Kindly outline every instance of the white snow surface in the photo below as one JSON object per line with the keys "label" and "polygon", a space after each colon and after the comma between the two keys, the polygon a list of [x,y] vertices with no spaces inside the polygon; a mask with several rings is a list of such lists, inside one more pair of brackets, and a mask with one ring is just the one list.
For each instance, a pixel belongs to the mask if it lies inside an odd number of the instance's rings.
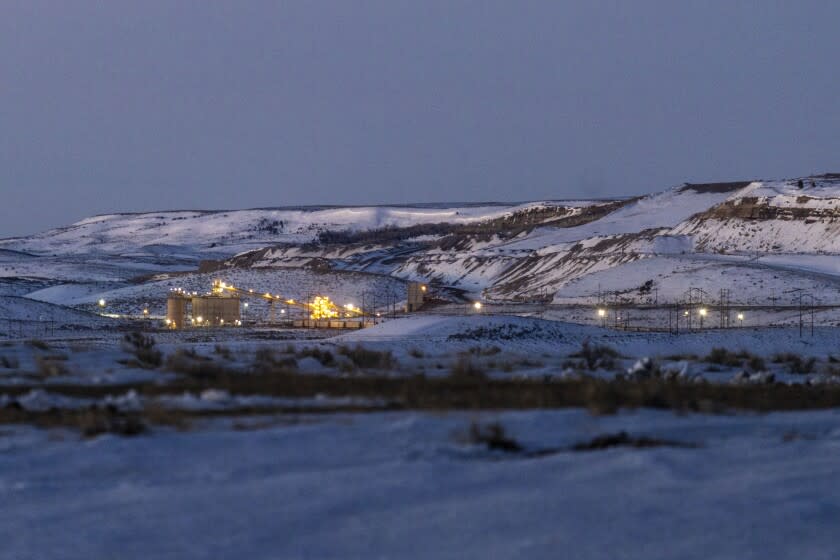
{"label": "white snow surface", "polygon": [[[25,560],[60,556],[67,559],[316,558],[412,558],[645,559],[834,559],[840,544],[840,486],[836,483],[840,417],[837,411],[713,416],[643,411],[596,417],[578,409],[566,411],[428,414],[401,413],[278,419],[274,427],[237,431],[220,421],[194,432],[161,431],[132,439],[106,436],[83,442],[76,435],[7,427],[0,438],[0,537],[4,557]],[[530,458],[507,455],[464,443],[463,436],[471,420],[498,421],[528,450],[561,449],[558,453]],[[696,448],[613,449],[587,452],[565,451],[575,443],[618,431],[700,445]]]}
{"label": "white snow surface", "polygon": [[[115,214],[94,216],[64,227],[26,238],[17,238],[0,241],[0,247],[33,253],[58,252],[65,254],[92,253],[107,253],[118,254],[133,251],[149,254],[159,253],[172,254],[181,249],[185,255],[214,250],[212,245],[224,247],[230,254],[279,242],[309,242],[321,229],[356,230],[373,229],[389,226],[403,227],[426,223],[468,223],[497,217],[544,203],[530,202],[521,204],[499,204],[452,206],[383,207],[289,208],[218,211],[169,211],[135,214]],[[587,205],[587,200],[568,204]]]}
{"label": "white snow surface", "polygon": [[[457,288],[469,297],[500,301],[553,301],[557,303],[588,303],[604,289],[625,294],[650,281],[662,301],[675,302],[692,285],[713,294],[728,288],[732,302],[743,304],[801,285],[812,291],[816,302],[834,301],[840,267],[840,177],[804,177],[801,189],[797,180],[763,180],[741,185],[685,185],[628,201],[610,213],[572,227],[542,226],[515,232],[515,236],[454,234],[450,242],[435,245],[434,236],[423,235],[407,241],[384,237],[381,243],[342,245],[302,245],[326,230],[364,230],[444,222],[452,224],[476,223],[544,206],[567,205],[577,216],[595,201],[550,201],[515,204],[431,205],[396,207],[294,208],[206,212],[190,211],[98,216],[31,237],[0,240],[0,293],[92,310],[99,297],[114,302],[115,312],[134,315],[148,303],[159,317],[166,285],[176,284],[176,274],[195,270],[201,259],[227,260],[239,253],[243,267],[283,272],[306,267],[339,272],[363,272]],[[282,290],[307,295],[311,281],[297,288],[279,277],[268,282],[267,291]],[[756,205],[756,216],[738,217],[714,209],[736,204]],[[333,289],[335,298],[358,298],[354,291],[316,284],[321,289]],[[788,214],[762,219],[767,208],[780,209]],[[354,278],[343,277],[339,284],[354,284]],[[826,325],[835,319],[824,314]]]}

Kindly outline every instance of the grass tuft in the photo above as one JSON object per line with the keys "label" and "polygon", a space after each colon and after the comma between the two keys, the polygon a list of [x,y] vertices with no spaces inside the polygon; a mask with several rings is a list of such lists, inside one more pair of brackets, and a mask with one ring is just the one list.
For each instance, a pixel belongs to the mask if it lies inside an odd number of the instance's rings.
{"label": "grass tuft", "polygon": [[138,332],[124,335],[123,344],[123,348],[128,352],[134,355],[140,366],[152,369],[160,366],[163,362],[163,355],[156,347],[156,342],[154,338],[150,336],[146,336]]}

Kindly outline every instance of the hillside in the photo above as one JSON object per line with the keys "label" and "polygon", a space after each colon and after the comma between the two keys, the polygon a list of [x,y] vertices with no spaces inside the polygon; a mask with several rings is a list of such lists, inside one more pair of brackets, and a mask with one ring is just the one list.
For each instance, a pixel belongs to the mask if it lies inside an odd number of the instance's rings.
{"label": "hillside", "polygon": [[[409,227],[368,230],[365,235],[321,236],[321,243],[283,243],[228,259],[225,266],[266,268],[304,265],[317,261],[338,269],[365,270],[461,288],[480,297],[500,301],[595,301],[601,289],[621,292],[627,301],[641,301],[660,288],[668,298],[678,298],[688,285],[702,284],[704,290],[734,289],[743,301],[801,286],[821,293],[836,288],[834,256],[840,252],[840,175],[820,175],[802,179],[686,185],[634,199],[590,204],[567,211],[577,219],[557,219],[514,226],[495,220],[474,223],[470,229],[459,227],[440,228],[436,231]],[[508,209],[508,219],[523,213],[523,209]],[[636,267],[635,262],[646,259],[646,265]]]}
{"label": "hillside", "polygon": [[[591,305],[609,291],[609,298],[636,303],[679,300],[690,285],[702,289],[710,296],[728,288],[734,301],[777,301],[795,287],[810,290],[818,301],[829,301],[840,287],[840,174],[827,174],[784,180],[685,185],[630,199],[487,204],[252,209],[231,211],[179,211],[97,216],[33,236],[0,240],[0,295],[24,297],[91,310],[99,297],[113,299],[121,312],[132,313],[145,303],[160,306],[165,293],[183,274],[192,273],[188,285],[199,287],[209,283],[210,275],[241,275],[246,270],[268,274],[253,278],[260,288],[281,284],[286,292],[303,295],[323,284],[318,275],[329,271],[338,276],[329,283],[350,301],[366,290],[380,290],[366,279],[389,275],[397,281],[419,280],[497,302],[547,302]],[[367,273],[343,288],[340,274]],[[288,275],[272,283],[271,270]],[[387,290],[399,291],[399,282]]]}

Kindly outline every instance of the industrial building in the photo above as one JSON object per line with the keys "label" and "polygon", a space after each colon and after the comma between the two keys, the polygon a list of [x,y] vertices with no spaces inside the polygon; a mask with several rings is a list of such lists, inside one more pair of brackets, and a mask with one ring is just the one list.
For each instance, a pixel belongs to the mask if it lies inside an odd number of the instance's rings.
{"label": "industrial building", "polygon": [[[280,311],[285,312],[285,308],[295,308],[304,312],[305,317],[293,319],[289,316],[285,322],[288,326],[310,328],[357,329],[375,325],[380,313],[349,304],[339,307],[328,296],[315,296],[309,301],[301,302],[268,292],[263,293],[250,289],[243,289],[215,279],[211,292],[203,294],[176,289],[171,291],[167,298],[166,326],[173,329],[208,326],[238,326],[242,324],[240,303],[242,298],[251,298],[267,301],[271,325],[276,323],[275,307],[278,303],[286,307]],[[407,286],[406,312],[417,312],[424,305],[428,286],[419,282],[410,282]]]}
{"label": "industrial building", "polygon": [[422,306],[428,289],[426,285],[418,282],[410,282],[407,287],[407,295],[406,312],[414,312],[419,310]]}
{"label": "industrial building", "polygon": [[166,323],[169,328],[177,329],[189,326],[232,326],[241,324],[240,305],[240,299],[238,295],[217,294],[191,294],[177,290],[170,293],[167,299],[167,312]]}

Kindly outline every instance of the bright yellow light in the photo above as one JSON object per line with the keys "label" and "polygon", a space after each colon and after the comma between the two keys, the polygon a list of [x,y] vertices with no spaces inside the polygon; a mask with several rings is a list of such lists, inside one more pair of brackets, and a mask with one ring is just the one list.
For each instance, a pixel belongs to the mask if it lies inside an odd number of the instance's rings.
{"label": "bright yellow light", "polygon": [[707,309],[705,308],[700,308],[699,313],[701,316],[705,317],[707,314]]}
{"label": "bright yellow light", "polygon": [[150,314],[149,313],[149,310],[146,308],[143,309],[143,314],[146,315]]}
{"label": "bright yellow light", "polygon": [[606,310],[602,308],[599,308],[597,311],[597,315],[602,318],[606,316]]}
{"label": "bright yellow light", "polygon": [[252,289],[247,290],[250,292],[248,293],[254,293],[254,290]]}
{"label": "bright yellow light", "polygon": [[327,319],[334,318],[339,316],[336,305],[326,296],[316,296],[310,305],[311,313],[310,317],[313,319]]}
{"label": "bright yellow light", "polygon": [[354,307],[352,303],[349,303],[345,305],[345,308],[351,311],[355,308]]}
{"label": "bright yellow light", "polygon": [[286,300],[286,303],[292,305],[296,302],[292,299],[288,299],[290,300]]}
{"label": "bright yellow light", "polygon": [[165,321],[166,324],[169,325],[173,322],[171,321],[168,317]]}
{"label": "bright yellow light", "polygon": [[738,313],[737,315],[737,319],[739,320],[743,320],[744,318],[744,314],[742,313]]}
{"label": "bright yellow light", "polygon": [[427,290],[427,286],[425,285],[421,285],[421,291],[426,292]]}
{"label": "bright yellow light", "polygon": [[482,303],[478,301],[475,301],[473,305],[474,309],[479,310],[482,308]]}
{"label": "bright yellow light", "polygon": [[268,292],[264,294],[264,298],[265,297],[270,299],[272,297],[270,293],[269,294]]}
{"label": "bright yellow light", "polygon": [[249,303],[248,302],[244,302],[243,306],[246,308],[250,307],[249,306]]}
{"label": "bright yellow light", "polygon": [[685,312],[684,310],[684,316],[688,316],[689,314],[690,313],[686,310]]}
{"label": "bright yellow light", "polygon": [[99,299],[98,304],[101,307],[105,307],[106,303],[107,302],[103,299]]}
{"label": "bright yellow light", "polygon": [[198,316],[196,319],[196,320],[198,323],[202,323],[203,322],[203,318],[202,316]]}

